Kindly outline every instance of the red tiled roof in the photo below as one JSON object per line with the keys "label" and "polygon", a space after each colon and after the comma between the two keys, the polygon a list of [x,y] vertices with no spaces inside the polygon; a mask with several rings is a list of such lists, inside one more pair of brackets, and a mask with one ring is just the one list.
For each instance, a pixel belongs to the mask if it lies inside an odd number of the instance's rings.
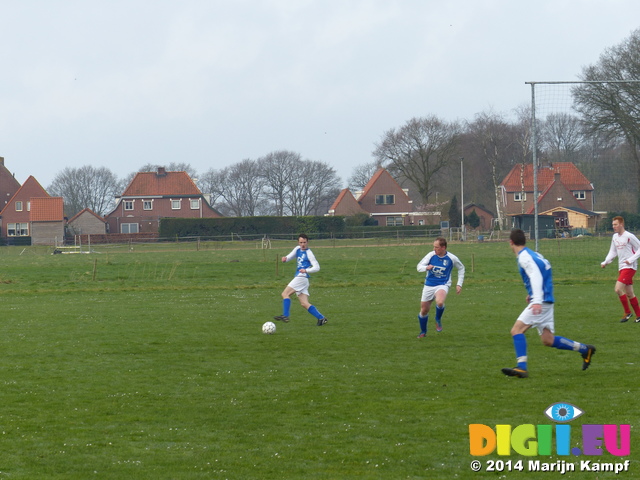
{"label": "red tiled roof", "polygon": [[[560,179],[569,191],[582,190],[593,190],[591,183],[573,163],[567,162],[560,162],[547,166],[543,166],[538,169],[537,177],[538,183],[538,190],[541,191],[545,189],[553,183],[555,173],[560,173]],[[520,164],[514,166],[504,179],[501,184],[508,192],[517,191],[521,191],[521,173],[522,165]],[[523,173],[524,187],[525,191],[533,191],[533,168],[532,164],[525,164]]]}
{"label": "red tiled roof", "polygon": [[133,196],[156,196],[179,195],[201,195],[201,192],[186,172],[167,172],[163,173],[153,172],[141,172],[136,175],[123,194],[122,197]]}
{"label": "red tiled roof", "polygon": [[349,194],[353,195],[347,187],[340,192],[338,196],[329,209],[330,210],[335,210],[337,207],[341,202],[345,196],[345,195]]}
{"label": "red tiled roof", "polygon": [[34,197],[30,199],[30,219],[35,222],[40,221],[49,221],[47,222],[61,221],[64,219],[63,208],[63,197]]}
{"label": "red tiled roof", "polygon": [[386,174],[398,187],[398,189],[404,193],[404,191],[402,188],[386,169],[382,167],[380,167],[367,183],[364,188],[361,195],[357,198],[360,200],[366,196],[380,178],[382,175]]}

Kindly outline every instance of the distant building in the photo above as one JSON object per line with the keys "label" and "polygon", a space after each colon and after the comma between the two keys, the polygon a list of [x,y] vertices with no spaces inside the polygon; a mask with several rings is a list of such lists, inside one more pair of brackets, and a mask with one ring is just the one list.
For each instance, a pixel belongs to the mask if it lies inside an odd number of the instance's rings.
{"label": "distant building", "polygon": [[[537,177],[538,189],[538,212],[551,209],[560,206],[577,208],[592,211],[594,203],[594,189],[591,183],[573,163],[567,162],[560,162],[538,168]],[[531,164],[516,164],[500,184],[501,198],[501,204],[506,215],[513,215],[533,213],[535,209],[534,196],[533,168]]]}
{"label": "distant building", "polygon": [[186,172],[170,172],[161,167],[155,172],[138,172],[122,195],[117,197],[116,206],[105,218],[107,225],[108,233],[134,234],[139,233],[157,233],[159,229],[159,223],[161,218],[217,218],[223,216],[208,203],[205,197]]}
{"label": "distant building", "polygon": [[433,212],[415,211],[413,202],[409,197],[406,189],[402,188],[386,169],[380,167],[368,182],[362,191],[353,194],[347,189],[342,190],[328,211],[328,215],[332,216],[341,215],[349,216],[359,213],[366,213],[383,226],[395,226],[439,224],[441,217],[440,212]]}
{"label": "distant building", "polygon": [[25,182],[15,193],[0,212],[0,216],[2,220],[1,235],[6,239],[7,243],[15,243],[21,238],[25,239],[34,245],[49,245],[62,244],[64,240],[64,207],[62,197],[51,197],[32,175]]}

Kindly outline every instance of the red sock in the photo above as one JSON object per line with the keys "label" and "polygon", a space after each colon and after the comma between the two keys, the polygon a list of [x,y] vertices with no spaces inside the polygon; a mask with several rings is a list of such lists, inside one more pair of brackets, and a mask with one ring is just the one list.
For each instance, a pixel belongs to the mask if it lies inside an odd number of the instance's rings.
{"label": "red sock", "polygon": [[629,301],[627,296],[625,295],[621,295],[619,298],[622,304],[624,309],[625,315],[627,315],[632,312],[630,312]]}
{"label": "red sock", "polygon": [[640,306],[638,302],[638,300],[636,296],[634,296],[634,297],[630,299],[630,303],[636,315],[636,317],[640,317]]}

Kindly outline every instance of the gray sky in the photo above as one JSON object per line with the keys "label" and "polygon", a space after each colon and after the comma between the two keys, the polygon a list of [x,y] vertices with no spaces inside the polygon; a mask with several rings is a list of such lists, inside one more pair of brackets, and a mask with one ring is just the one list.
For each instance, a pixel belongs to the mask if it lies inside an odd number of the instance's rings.
{"label": "gray sky", "polygon": [[89,165],[108,168],[122,178],[147,163],[188,162],[200,173],[283,149],[299,152],[304,158],[328,162],[345,182],[355,166],[370,162],[374,146],[385,132],[414,118],[433,114],[448,120],[472,120],[475,114],[488,110],[508,114],[516,107],[530,103],[531,90],[525,81],[576,80],[583,66],[595,63],[606,48],[619,44],[640,26],[639,0],[437,0],[19,0],[0,0],[0,155],[21,184],[31,174],[46,188],[63,168]]}

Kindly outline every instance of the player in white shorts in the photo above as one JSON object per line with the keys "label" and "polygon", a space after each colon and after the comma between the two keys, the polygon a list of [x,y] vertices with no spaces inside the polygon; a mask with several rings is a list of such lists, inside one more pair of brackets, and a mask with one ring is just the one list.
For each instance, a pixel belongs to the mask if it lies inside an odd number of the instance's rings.
{"label": "player in white shorts", "polygon": [[284,322],[288,322],[289,318],[291,302],[290,296],[295,292],[301,305],[312,315],[317,319],[317,326],[322,326],[327,323],[327,319],[318,311],[316,307],[309,302],[309,274],[314,273],[320,270],[320,266],[314,254],[308,247],[308,236],[301,233],[298,237],[298,245],[286,256],[280,260],[285,263],[295,258],[297,262],[296,269],[296,274],[294,278],[285,288],[282,293],[283,305],[283,314],[274,317],[275,320],[279,320]]}
{"label": "player in white shorts", "polygon": [[594,346],[577,342],[560,336],[555,335],[554,322],[554,301],[552,271],[551,265],[542,255],[527,248],[525,233],[519,229],[511,231],[509,242],[512,250],[516,254],[518,267],[526,289],[528,293],[527,300],[527,306],[517,319],[511,329],[511,333],[515,351],[517,365],[513,368],[503,368],[502,371],[505,375],[525,378],[529,377],[528,370],[527,345],[525,334],[530,327],[537,327],[543,345],[563,350],[570,350],[579,352],[583,359],[582,369],[586,370],[590,366],[592,357],[596,350]]}

